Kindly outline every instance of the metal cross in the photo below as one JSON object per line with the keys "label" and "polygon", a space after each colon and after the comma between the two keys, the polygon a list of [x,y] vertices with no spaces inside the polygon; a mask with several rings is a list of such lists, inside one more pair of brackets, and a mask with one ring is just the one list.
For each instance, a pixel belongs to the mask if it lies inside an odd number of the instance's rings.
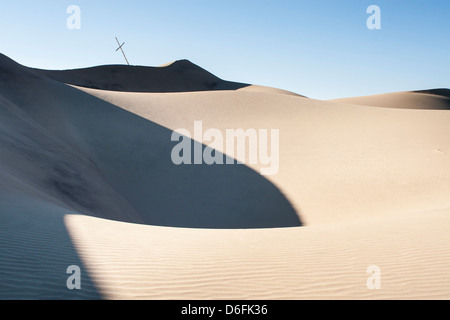
{"label": "metal cross", "polygon": [[122,48],[124,46],[125,42],[121,44],[120,43],[118,39],[116,38],[118,37],[115,38],[119,46],[116,50],[117,53],[118,50],[122,50],[121,51],[128,65],[130,65],[124,52]]}

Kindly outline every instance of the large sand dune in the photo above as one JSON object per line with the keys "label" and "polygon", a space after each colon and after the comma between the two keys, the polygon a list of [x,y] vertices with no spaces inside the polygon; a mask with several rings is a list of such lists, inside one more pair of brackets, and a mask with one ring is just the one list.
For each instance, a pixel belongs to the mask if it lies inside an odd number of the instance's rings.
{"label": "large sand dune", "polygon": [[[4,56],[0,58],[0,299],[16,298],[113,299],[247,299],[450,298],[450,284],[450,196],[450,121],[448,90],[431,90],[327,101],[310,99],[282,90],[225,81],[186,60],[155,68],[144,67],[108,66],[66,71],[50,71],[27,68]],[[194,122],[202,120],[204,128],[229,129],[280,129],[280,166],[277,175],[261,176],[260,165],[206,165],[176,166],[171,162],[172,131],[182,128],[193,131]],[[83,290],[71,291],[66,288],[66,268],[72,264],[82,267]],[[368,290],[366,269],[373,264],[382,269],[382,290]],[[226,150],[217,147],[217,152],[226,154]]]}

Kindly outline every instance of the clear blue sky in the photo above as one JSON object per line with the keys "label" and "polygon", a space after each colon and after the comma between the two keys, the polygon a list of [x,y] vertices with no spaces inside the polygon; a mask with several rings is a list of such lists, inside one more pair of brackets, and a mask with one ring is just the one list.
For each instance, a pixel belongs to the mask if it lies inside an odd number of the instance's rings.
{"label": "clear blue sky", "polygon": [[[450,87],[450,0],[444,0],[257,0],[141,0],[117,1],[95,0],[9,0],[0,2],[0,52],[27,66],[51,69],[64,69],[109,64],[123,64],[124,60],[120,53],[116,53],[115,35],[125,42],[125,49],[131,64],[153,66],[179,59],[188,59],[224,79],[277,87],[320,99],[354,96],[396,91],[446,87]],[[374,4],[381,8],[382,30],[370,30],[366,27],[367,7]],[[69,5],[78,5],[81,10],[81,30],[69,30],[66,26],[67,15],[66,10]]]}

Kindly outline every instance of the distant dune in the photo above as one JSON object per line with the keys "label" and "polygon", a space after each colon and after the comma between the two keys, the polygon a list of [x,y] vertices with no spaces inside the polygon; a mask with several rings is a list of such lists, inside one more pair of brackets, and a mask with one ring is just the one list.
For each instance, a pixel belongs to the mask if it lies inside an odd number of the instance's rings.
{"label": "distant dune", "polygon": [[406,92],[391,93],[383,94],[361,97],[347,98],[331,100],[332,101],[357,105],[361,105],[381,107],[391,108],[414,109],[443,110],[450,110],[450,89],[435,89],[433,90],[426,90]]}
{"label": "distant dune", "polygon": [[[441,89],[322,101],[279,89],[226,81],[184,59],[161,67],[103,66],[83,69],[55,71],[27,68],[0,54],[0,299],[448,299],[450,290],[450,139],[449,89]],[[193,132],[194,122],[202,120],[204,128],[227,129],[278,129],[280,133],[279,172],[272,176],[261,176],[259,164],[233,165],[176,165],[171,162],[172,133],[180,127]],[[82,271],[82,290],[72,292],[66,288],[67,266],[78,265]],[[381,267],[382,290],[369,290],[367,268],[374,265]],[[217,147],[216,152],[225,155],[227,150]]]}
{"label": "distant dune", "polygon": [[61,82],[78,86],[105,90],[135,92],[176,92],[197,91],[220,90],[234,90],[248,86],[247,84],[225,81],[212,74],[187,60],[180,60],[163,66],[157,67],[130,66],[118,65],[101,66],[92,68],[69,70],[48,70],[30,69],[35,73],[52,79]]}

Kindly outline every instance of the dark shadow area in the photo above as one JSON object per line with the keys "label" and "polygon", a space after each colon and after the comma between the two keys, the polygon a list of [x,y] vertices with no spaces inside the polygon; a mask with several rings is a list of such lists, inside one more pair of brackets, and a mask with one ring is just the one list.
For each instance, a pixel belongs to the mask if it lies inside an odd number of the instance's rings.
{"label": "dark shadow area", "polygon": [[[302,225],[299,216],[282,192],[266,178],[245,165],[175,165],[171,158],[172,150],[177,143],[171,140],[173,131],[65,84],[38,75],[10,60],[0,64],[0,69],[7,70],[8,76],[0,80],[0,89],[3,96],[28,116],[27,123],[35,123],[46,130],[36,129],[36,134],[27,134],[26,142],[30,136],[40,137],[37,146],[44,146],[45,137],[51,137],[52,143],[39,158],[40,176],[34,177],[32,172],[28,172],[35,184],[79,213],[114,220],[160,226],[196,228],[231,229],[293,227]],[[37,134],[46,131],[45,135]]]}
{"label": "dark shadow area", "polygon": [[423,90],[413,91],[414,93],[431,94],[440,96],[445,97],[450,99],[450,89],[444,88],[438,88],[440,89],[435,89]]}
{"label": "dark shadow area", "polygon": [[225,81],[187,60],[180,60],[164,67],[152,67],[117,65],[108,65],[89,68],[69,70],[51,70],[29,69],[38,74],[44,76],[59,82],[88,88],[115,91],[132,92],[151,92],[156,93],[224,90],[235,90],[249,86],[248,84]]}
{"label": "dark shadow area", "polygon": [[[0,300],[89,300],[102,298],[78,254],[64,223],[64,214],[59,207],[43,204],[40,200],[33,203],[25,196],[17,193],[5,199],[5,194],[2,189],[2,200],[0,206]],[[81,290],[69,290],[66,283],[71,274],[67,274],[67,268],[73,265],[80,267],[81,273]]]}

